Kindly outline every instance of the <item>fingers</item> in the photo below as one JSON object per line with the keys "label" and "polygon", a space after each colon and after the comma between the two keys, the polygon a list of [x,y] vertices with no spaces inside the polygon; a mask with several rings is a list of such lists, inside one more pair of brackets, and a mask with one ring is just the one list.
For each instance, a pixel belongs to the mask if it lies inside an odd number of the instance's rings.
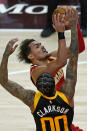
{"label": "fingers", "polygon": [[65,23],[65,15],[63,13],[61,21],[63,23]]}
{"label": "fingers", "polygon": [[62,15],[62,19],[60,19],[61,14],[59,12],[56,16],[56,13],[54,16],[53,27],[56,31],[57,32],[64,32],[65,30],[65,15]]}
{"label": "fingers", "polygon": [[56,30],[54,23],[53,25],[52,25],[55,30]]}
{"label": "fingers", "polygon": [[58,17],[57,19],[55,14],[54,16],[54,24],[58,23]]}
{"label": "fingers", "polygon": [[14,44],[19,40],[17,38],[13,38],[15,39],[10,40],[7,45],[5,51],[5,52],[8,56],[12,54],[15,50],[17,48],[18,44]]}
{"label": "fingers", "polygon": [[18,40],[18,38],[13,38],[15,39],[10,40],[8,44],[11,44],[13,46]]}
{"label": "fingers", "polygon": [[65,14],[63,14],[61,19],[60,20],[60,15],[62,14],[58,13],[56,18],[56,15],[54,15],[54,25],[57,23],[65,23]]}
{"label": "fingers", "polygon": [[18,44],[17,44],[13,47],[13,51],[15,51],[15,50],[18,46]]}

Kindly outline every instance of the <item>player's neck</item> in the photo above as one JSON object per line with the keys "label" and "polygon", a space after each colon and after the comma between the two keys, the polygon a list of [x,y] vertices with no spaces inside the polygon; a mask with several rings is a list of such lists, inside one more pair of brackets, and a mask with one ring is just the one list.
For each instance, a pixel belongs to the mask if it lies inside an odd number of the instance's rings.
{"label": "player's neck", "polygon": [[48,62],[48,60],[46,59],[42,59],[44,60],[36,60],[32,62],[34,65],[43,66],[41,65],[46,65]]}
{"label": "player's neck", "polygon": [[54,97],[56,93],[56,90],[54,90],[54,92],[48,96],[46,97]]}
{"label": "player's neck", "polygon": [[55,96],[56,92],[56,91],[55,89],[51,97]]}

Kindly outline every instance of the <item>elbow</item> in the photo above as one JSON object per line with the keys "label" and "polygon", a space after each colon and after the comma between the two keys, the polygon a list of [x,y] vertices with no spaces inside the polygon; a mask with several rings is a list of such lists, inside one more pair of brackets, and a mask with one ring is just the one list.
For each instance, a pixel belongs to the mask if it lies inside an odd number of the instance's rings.
{"label": "elbow", "polygon": [[67,63],[67,59],[64,60],[60,59],[62,60],[57,59],[57,66],[58,64],[60,68],[64,67]]}
{"label": "elbow", "polygon": [[67,59],[61,61],[61,66],[64,67],[67,63]]}
{"label": "elbow", "polygon": [[5,86],[7,83],[8,82],[2,79],[0,79],[0,84],[3,86]]}
{"label": "elbow", "polygon": [[3,82],[1,78],[0,79],[0,84],[4,83]]}

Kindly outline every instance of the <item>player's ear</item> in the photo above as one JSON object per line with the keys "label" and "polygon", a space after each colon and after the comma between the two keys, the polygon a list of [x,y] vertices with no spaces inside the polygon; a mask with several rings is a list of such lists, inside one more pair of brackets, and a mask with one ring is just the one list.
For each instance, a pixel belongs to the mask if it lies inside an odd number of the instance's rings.
{"label": "player's ear", "polygon": [[29,54],[28,57],[28,59],[32,60],[33,58],[34,60],[34,55],[33,54]]}

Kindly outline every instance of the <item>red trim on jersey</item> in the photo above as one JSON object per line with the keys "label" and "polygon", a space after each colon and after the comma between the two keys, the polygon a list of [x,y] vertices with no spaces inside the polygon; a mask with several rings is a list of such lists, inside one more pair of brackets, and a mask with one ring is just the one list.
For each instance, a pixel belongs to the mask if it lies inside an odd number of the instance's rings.
{"label": "red trim on jersey", "polygon": [[78,35],[78,39],[79,49],[79,53],[82,53],[85,49],[85,44],[82,33],[80,27],[79,23],[78,25],[77,23]]}
{"label": "red trim on jersey", "polygon": [[[82,53],[85,49],[85,44],[82,33],[80,27],[79,22],[77,25],[78,35],[78,39],[79,49],[79,53]],[[70,30],[70,28],[66,28],[66,30]]]}
{"label": "red trim on jersey", "polygon": [[30,68],[30,76],[32,72],[37,66],[38,65],[36,65],[32,65]]}
{"label": "red trim on jersey", "polygon": [[74,126],[73,124],[71,125],[72,131],[83,131],[83,129],[78,128],[80,127]]}
{"label": "red trim on jersey", "polygon": [[64,75],[56,85],[55,87],[58,92],[61,86],[65,81],[64,77]]}

